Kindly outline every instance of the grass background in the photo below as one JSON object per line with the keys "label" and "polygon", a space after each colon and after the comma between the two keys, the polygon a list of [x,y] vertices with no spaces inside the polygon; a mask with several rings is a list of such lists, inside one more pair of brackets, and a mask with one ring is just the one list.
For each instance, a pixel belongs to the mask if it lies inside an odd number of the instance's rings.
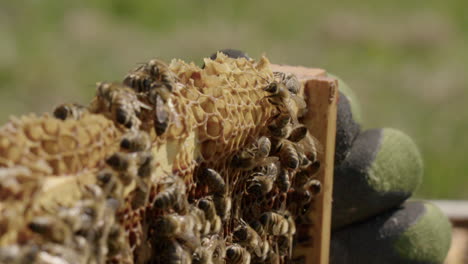
{"label": "grass background", "polygon": [[361,101],[365,128],[392,127],[400,129],[412,136],[421,149],[426,164],[425,179],[416,196],[427,198],[468,198],[468,160],[465,152],[468,148],[468,76],[467,72],[468,52],[468,0],[432,1],[363,1],[324,1],[320,2],[291,0],[227,1],[203,0],[186,1],[106,0],[99,1],[35,0],[14,1],[0,0],[0,123],[6,122],[9,116],[35,112],[51,111],[55,105],[65,101],[87,103],[94,94],[94,82],[102,80],[120,80],[135,64],[156,56],[166,60],[176,57],[201,63],[201,58],[207,56],[217,49],[230,47],[246,50],[253,58],[265,53],[274,62],[325,68],[343,78],[355,91]]}

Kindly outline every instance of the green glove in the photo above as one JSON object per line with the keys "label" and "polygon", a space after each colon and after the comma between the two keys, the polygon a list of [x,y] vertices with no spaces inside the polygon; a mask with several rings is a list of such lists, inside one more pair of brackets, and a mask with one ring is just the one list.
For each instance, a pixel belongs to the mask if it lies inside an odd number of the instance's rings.
{"label": "green glove", "polygon": [[422,201],[406,201],[412,194],[421,182],[423,169],[421,156],[415,144],[408,136],[397,130],[386,128],[361,131],[353,116],[359,116],[356,99],[344,83],[340,80],[340,94],[338,108],[333,198],[331,255],[330,263],[377,263],[381,264],[390,263],[420,264],[425,263],[443,263],[449,248],[451,239],[451,227],[448,220],[436,206]]}

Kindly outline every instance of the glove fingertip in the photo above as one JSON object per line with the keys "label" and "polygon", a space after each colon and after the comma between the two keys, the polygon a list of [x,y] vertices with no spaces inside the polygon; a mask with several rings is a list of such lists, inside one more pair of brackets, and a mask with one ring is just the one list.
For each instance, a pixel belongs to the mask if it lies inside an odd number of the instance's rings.
{"label": "glove fingertip", "polygon": [[354,120],[352,112],[350,103],[345,95],[340,92],[339,96],[337,118],[336,135],[335,158],[335,164],[340,164],[345,158],[348,154],[350,150],[353,143],[360,132],[360,125]]}
{"label": "glove fingertip", "polygon": [[338,80],[338,87],[340,92],[347,97],[349,102],[350,102],[351,111],[354,119],[357,123],[362,123],[362,114],[360,105],[356,95],[352,89],[348,86],[346,82],[345,82],[339,77],[331,73],[327,73],[328,76],[334,78]]}
{"label": "glove fingertip", "polygon": [[410,197],[419,185],[422,178],[422,159],[417,147],[410,137],[395,129],[386,128],[380,129],[367,130],[359,134],[352,147],[349,154],[342,163],[335,167],[332,222],[333,228],[337,229],[349,224],[364,220],[400,204]]}
{"label": "glove fingertip", "polygon": [[436,207],[429,203],[421,201],[409,201],[399,207],[387,211],[375,217],[360,223],[349,226],[332,234],[331,251],[331,263],[378,263],[382,264],[393,263],[418,264],[435,264],[443,262],[449,250],[451,238],[451,226],[446,216]]}
{"label": "glove fingertip", "polygon": [[[222,53],[231,58],[237,59],[238,58],[244,58],[248,60],[250,60],[251,59],[248,54],[240,50],[228,48],[226,49],[222,49],[217,51],[212,54],[211,54],[209,58],[212,60],[216,60],[217,56],[218,53]],[[201,68],[205,68],[205,64],[203,64]]]}

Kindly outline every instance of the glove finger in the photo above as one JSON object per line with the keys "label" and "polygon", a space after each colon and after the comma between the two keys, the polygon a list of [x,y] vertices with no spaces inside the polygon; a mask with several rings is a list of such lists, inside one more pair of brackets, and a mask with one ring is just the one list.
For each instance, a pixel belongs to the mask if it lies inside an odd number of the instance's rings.
{"label": "glove finger", "polygon": [[450,246],[451,236],[451,226],[446,216],[435,206],[429,203],[420,201],[410,201],[397,208],[389,211],[367,221],[344,228],[332,234],[330,264],[375,263],[383,264],[392,263],[418,264],[443,263]]}
{"label": "glove finger", "polygon": [[421,181],[422,175],[422,160],[419,152],[415,144],[408,136],[397,130],[387,128],[368,130],[360,133],[352,146],[349,154],[342,163],[335,167],[333,196],[332,227],[336,229],[355,222],[364,220],[388,209],[397,206],[410,197]]}
{"label": "glove finger", "polygon": [[339,94],[337,114],[336,140],[335,153],[335,164],[337,165],[341,163],[349,153],[350,150],[353,143],[360,132],[360,128],[359,124],[355,121],[353,117],[353,113],[351,103],[346,95],[340,91]]}
{"label": "glove finger", "polygon": [[360,105],[358,99],[357,101],[357,97],[351,88],[340,78],[333,74],[327,72],[327,76],[334,78],[338,80],[338,84],[339,90],[343,95],[345,95],[350,105],[353,118],[357,123],[362,123],[362,114]]}
{"label": "glove finger", "polygon": [[[211,55],[210,54],[210,59],[214,61],[217,57],[218,52],[222,53],[231,58],[237,59],[238,58],[244,58],[248,60],[252,59],[244,52],[240,50],[232,49],[221,49],[223,50],[219,50]],[[205,68],[205,64],[203,64],[201,68]]]}

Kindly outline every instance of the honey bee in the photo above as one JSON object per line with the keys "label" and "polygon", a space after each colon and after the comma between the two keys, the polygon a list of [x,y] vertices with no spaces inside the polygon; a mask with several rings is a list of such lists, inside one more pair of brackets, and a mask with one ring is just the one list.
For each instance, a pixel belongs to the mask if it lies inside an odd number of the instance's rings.
{"label": "honey bee", "polygon": [[247,248],[248,251],[255,253],[256,256],[260,258],[266,258],[267,253],[269,250],[269,244],[265,241],[262,240],[262,239],[254,229],[248,225],[245,221],[241,219],[240,221],[240,225],[235,228],[233,234],[234,239],[241,245]]}
{"label": "honey bee", "polygon": [[[284,83],[275,81],[270,82],[263,90],[271,94],[266,97],[270,103],[280,108],[281,113],[285,111],[292,117],[293,124],[299,124],[297,117],[302,116],[305,111],[307,106],[303,98],[300,97],[295,94],[291,93],[286,87]],[[294,103],[298,109],[298,114],[296,115],[292,107],[292,103]]]}
{"label": "honey bee", "polygon": [[186,187],[182,179],[177,176],[173,175],[171,184],[161,192],[157,194],[155,198],[154,197],[153,207],[161,210],[165,210],[173,208],[177,211],[183,211],[185,208],[187,202],[185,197]]}
{"label": "honey bee", "polygon": [[288,241],[288,245],[286,248],[290,249],[289,250],[289,256],[293,255],[292,254],[293,237],[296,232],[296,228],[295,223],[293,218],[289,212],[286,211],[282,214],[271,212],[267,212],[262,215],[259,220],[265,230],[265,232],[275,236],[286,236]]}
{"label": "honey bee", "polygon": [[136,152],[148,150],[151,146],[151,142],[149,136],[146,132],[140,131],[138,132],[133,132],[126,135],[125,135],[121,141],[120,146],[121,148],[126,150],[130,152]]}
{"label": "honey bee", "polygon": [[295,234],[295,225],[292,217],[287,214],[283,215],[275,212],[265,212],[260,216],[259,220],[263,227],[266,233],[276,236],[290,234]]}
{"label": "honey bee", "polygon": [[268,126],[268,130],[269,130],[271,135],[276,137],[285,138],[286,138],[288,134],[290,134],[291,127],[287,125],[289,124],[291,120],[291,116],[287,114],[278,114],[274,119]]}
{"label": "honey bee", "polygon": [[65,103],[67,104],[62,104],[58,106],[54,109],[53,115],[58,119],[64,120],[69,119],[79,120],[82,116],[82,115],[88,111],[86,107],[76,103]]}
{"label": "honey bee", "polygon": [[198,208],[199,208],[204,211],[206,219],[210,221],[211,227],[211,232],[213,233],[217,233],[221,230],[222,224],[221,218],[217,215],[216,206],[211,196],[206,198],[203,198],[198,201]]}
{"label": "honey bee", "polygon": [[158,59],[151,59],[145,66],[144,64],[144,68],[152,77],[157,79],[162,82],[167,89],[171,92],[174,90],[175,84],[177,77],[170,70],[167,64],[164,62]]}
{"label": "honey bee", "polygon": [[301,86],[301,84],[297,76],[291,73],[279,72],[273,72],[275,79],[284,84],[289,91],[293,94],[298,94],[300,90]]}
{"label": "honey bee", "polygon": [[232,201],[230,196],[225,193],[215,193],[213,196],[213,201],[215,205],[216,211],[219,216],[222,220],[226,220],[230,215],[232,205]]}
{"label": "honey bee", "polygon": [[206,183],[209,187],[212,192],[217,193],[224,194],[226,191],[226,185],[224,180],[220,174],[214,170],[207,168],[203,168],[201,172],[201,177]]}
{"label": "honey bee", "polygon": [[289,176],[289,172],[287,169],[283,168],[281,168],[275,182],[280,192],[287,193],[289,189],[291,186],[291,184]]}
{"label": "honey bee", "polygon": [[57,218],[50,216],[39,216],[32,219],[32,221],[28,223],[28,228],[35,233],[40,234],[44,238],[53,242],[58,243],[65,243],[71,240],[72,234],[70,229],[61,221]]}
{"label": "honey bee", "polygon": [[141,70],[137,70],[130,73],[124,78],[123,83],[128,86],[132,88],[136,91],[140,93],[144,93],[150,91],[152,87],[152,82],[153,84],[154,80],[149,73],[146,72]]}
{"label": "honey bee", "polygon": [[115,83],[101,82],[97,84],[97,95],[103,102],[105,107],[109,110],[116,122],[123,125],[128,128],[138,127],[141,122],[138,118],[138,115],[142,109],[152,110],[150,109],[152,108],[144,104],[138,100],[137,96],[133,90],[121,84]]}
{"label": "honey bee", "polygon": [[271,148],[271,142],[269,138],[262,136],[256,142],[253,147],[242,150],[242,151],[234,156],[232,162],[233,167],[242,169],[243,170],[250,170],[256,167],[260,167],[277,161],[279,159],[273,156],[269,156]]}
{"label": "honey bee", "polygon": [[228,246],[226,250],[226,263],[229,264],[250,264],[251,260],[251,256],[249,252],[244,248],[241,246],[237,244],[233,244],[229,246]]}
{"label": "honey bee", "polygon": [[251,175],[252,179],[248,180],[248,184],[247,191],[248,193],[253,194],[257,197],[261,197],[265,195],[271,191],[273,187],[274,183],[276,179],[276,175],[266,175],[261,172],[255,172]]}
{"label": "honey bee", "polygon": [[279,158],[281,162],[282,165],[290,169],[294,170],[298,168],[300,163],[300,161],[298,153],[296,147],[294,143],[287,140],[283,140],[282,145],[279,151]]}

